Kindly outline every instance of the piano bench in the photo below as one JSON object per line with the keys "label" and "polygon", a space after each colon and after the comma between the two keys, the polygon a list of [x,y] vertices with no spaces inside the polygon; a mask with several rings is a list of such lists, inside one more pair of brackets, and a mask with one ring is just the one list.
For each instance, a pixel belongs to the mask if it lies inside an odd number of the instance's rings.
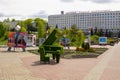
{"label": "piano bench", "polygon": [[44,58],[44,62],[50,62],[50,55],[46,54]]}

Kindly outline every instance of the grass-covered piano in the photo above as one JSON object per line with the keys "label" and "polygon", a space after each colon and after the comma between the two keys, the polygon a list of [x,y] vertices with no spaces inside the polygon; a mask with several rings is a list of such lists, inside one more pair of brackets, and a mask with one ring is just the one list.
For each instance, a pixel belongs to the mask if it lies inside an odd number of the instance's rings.
{"label": "grass-covered piano", "polygon": [[52,57],[58,64],[60,60],[60,56],[63,52],[63,46],[60,46],[59,43],[56,42],[57,38],[58,40],[57,35],[57,29],[54,29],[52,32],[41,46],[39,46],[39,50],[38,50],[40,54],[40,62],[50,62],[50,55],[48,54],[52,54]]}

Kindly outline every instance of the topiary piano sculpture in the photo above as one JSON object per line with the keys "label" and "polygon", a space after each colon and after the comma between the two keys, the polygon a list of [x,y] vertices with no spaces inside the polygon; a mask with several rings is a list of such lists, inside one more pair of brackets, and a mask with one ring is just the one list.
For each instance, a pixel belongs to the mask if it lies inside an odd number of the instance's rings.
{"label": "topiary piano sculpture", "polygon": [[49,54],[52,54],[53,61],[54,59],[56,63],[59,63],[60,59],[60,55],[62,54],[64,50],[63,51],[63,46],[62,46],[58,44],[56,44],[57,42],[56,43],[57,37],[57,29],[54,29],[52,32],[41,46],[39,46],[39,50],[38,51],[40,54],[40,62],[50,62],[50,58]]}

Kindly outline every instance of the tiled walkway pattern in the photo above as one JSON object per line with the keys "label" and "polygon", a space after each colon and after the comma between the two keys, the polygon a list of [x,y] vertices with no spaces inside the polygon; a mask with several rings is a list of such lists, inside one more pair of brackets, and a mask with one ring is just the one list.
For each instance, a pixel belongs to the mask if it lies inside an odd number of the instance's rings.
{"label": "tiled walkway pattern", "polygon": [[23,66],[23,62],[21,60],[22,57],[28,57],[33,56],[35,55],[31,54],[20,52],[15,53],[17,52],[6,52],[4,48],[0,48],[0,80],[46,80],[44,79],[39,78],[35,77],[32,77],[30,70],[29,70],[25,67]]}
{"label": "tiled walkway pattern", "polygon": [[110,49],[103,54],[97,58],[89,58],[71,59],[61,59],[60,63],[59,64],[55,64],[52,60],[50,64],[42,64],[38,61],[40,60],[38,55],[36,55],[26,52],[21,52],[20,48],[19,50],[18,48],[16,52],[6,52],[7,49],[5,48],[0,48],[0,80],[120,80],[120,44],[116,44],[114,47],[110,47]]}

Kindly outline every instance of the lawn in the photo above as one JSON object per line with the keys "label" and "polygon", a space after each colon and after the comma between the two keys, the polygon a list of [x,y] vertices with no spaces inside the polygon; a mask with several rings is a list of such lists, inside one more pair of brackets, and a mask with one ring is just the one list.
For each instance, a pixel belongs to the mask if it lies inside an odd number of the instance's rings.
{"label": "lawn", "polygon": [[0,42],[0,46],[4,46],[7,45],[7,40],[2,41],[1,39]]}

